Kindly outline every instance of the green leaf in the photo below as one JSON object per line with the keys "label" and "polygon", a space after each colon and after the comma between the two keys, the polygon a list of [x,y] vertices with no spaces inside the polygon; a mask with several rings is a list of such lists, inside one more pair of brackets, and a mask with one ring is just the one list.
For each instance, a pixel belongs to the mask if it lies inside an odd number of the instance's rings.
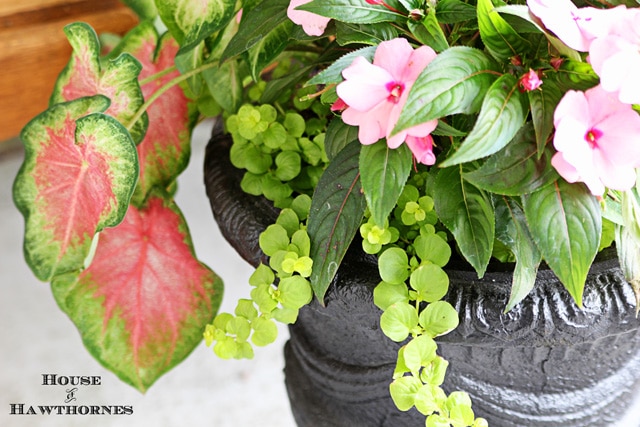
{"label": "green leaf", "polygon": [[151,20],[156,17],[158,13],[155,4],[155,0],[122,0],[123,3],[129,7],[142,19],[147,19]]}
{"label": "green leaf", "polygon": [[279,27],[286,22],[290,22],[287,17],[287,8],[289,4],[289,0],[264,0],[260,4],[243,14],[242,21],[237,33],[226,46],[221,58],[223,61],[232,57],[243,53],[255,46],[275,28]]}
{"label": "green leaf", "polygon": [[525,215],[533,238],[544,259],[572,296],[578,306],[582,307],[582,295],[587,273],[597,253],[601,234],[602,222],[599,203],[595,197],[589,193],[583,184],[570,184],[563,180],[558,180],[555,184],[544,187],[533,193],[523,197]]}
{"label": "green leaf", "polygon": [[307,280],[300,276],[296,275],[281,279],[278,285],[278,289],[280,293],[280,302],[283,307],[291,309],[299,309],[310,302],[313,296],[312,291]]}
{"label": "green leaf", "polygon": [[180,52],[185,52],[195,47],[206,38],[227,24],[235,14],[235,0],[209,0],[205,2],[189,0],[165,0],[156,2],[158,12],[163,22],[167,27],[172,35],[179,43],[181,47]]}
{"label": "green leaf", "polygon": [[397,302],[403,302],[407,303],[409,299],[408,289],[405,283],[400,283],[394,284],[382,281],[374,289],[374,304],[382,310],[386,310],[388,307]]}
{"label": "green leaf", "polygon": [[409,275],[409,263],[407,254],[403,249],[395,247],[387,249],[379,256],[378,263],[379,274],[383,281],[393,284],[404,284]]}
{"label": "green leaf", "polygon": [[512,199],[504,198],[496,198],[495,202],[496,220],[496,238],[510,249],[516,259],[510,298],[505,309],[505,313],[509,311],[529,294],[535,283],[537,272],[542,256],[537,248],[529,231],[522,208]]}
{"label": "green leaf", "polygon": [[358,127],[345,124],[340,117],[334,117],[329,124],[326,132],[325,141],[325,150],[327,155],[330,160],[333,160],[342,149],[352,142],[358,140]]}
{"label": "green leaf", "polygon": [[277,224],[271,224],[259,235],[259,245],[263,252],[268,256],[273,256],[276,252],[286,250],[290,242],[288,234],[285,228]]}
{"label": "green leaf", "polygon": [[472,20],[476,20],[477,16],[476,8],[471,4],[466,3],[460,0],[438,0],[436,7],[436,13],[438,20],[441,24],[450,24]]}
{"label": "green leaf", "polygon": [[409,19],[408,25],[409,29],[416,38],[423,44],[431,47],[437,52],[441,52],[449,48],[449,44],[437,18],[436,13],[431,12],[426,15],[422,21],[418,22]]}
{"label": "green leaf", "polygon": [[500,74],[495,63],[480,50],[462,46],[456,46],[448,49],[438,55],[419,76],[411,89],[407,101],[393,132],[397,132],[428,121],[453,114],[462,113],[469,114],[478,112],[485,94],[493,82]]}
{"label": "green leaf", "polygon": [[274,321],[263,317],[258,317],[251,322],[251,326],[254,332],[251,336],[251,340],[255,345],[260,346],[265,346],[274,342],[278,334],[278,330],[276,325]]}
{"label": "green leaf", "polygon": [[531,110],[531,115],[536,138],[538,157],[543,155],[547,142],[554,128],[553,118],[556,107],[563,95],[556,82],[550,79],[545,79],[542,86],[539,90],[529,91],[527,93]]}
{"label": "green leaf", "polygon": [[404,361],[406,366],[414,376],[418,376],[421,369],[431,363],[436,357],[437,344],[435,342],[430,336],[425,335],[421,335],[411,340],[405,347],[404,352]]}
{"label": "green leaf", "polygon": [[330,65],[307,82],[307,85],[318,84],[325,84],[338,83],[343,80],[342,74],[341,74],[344,69],[351,65],[356,57],[362,56],[370,62],[372,62],[374,57],[377,46],[367,46],[369,47],[362,48],[349,53],[341,57]]}
{"label": "green leaf", "polygon": [[479,277],[483,276],[492,253],[495,230],[495,219],[492,204],[487,194],[464,180],[461,175],[460,167],[450,167],[440,171],[435,179],[434,194],[435,209],[441,221],[453,234],[463,255],[476,270]]}
{"label": "green leaf", "polygon": [[56,275],[81,269],[90,252],[94,235],[106,227],[117,225],[124,217],[137,179],[138,169],[135,145],[126,129],[113,117],[100,113],[108,108],[109,100],[102,96],[82,98],[53,106],[29,122],[22,131],[21,138],[25,146],[25,158],[14,183],[13,194],[15,203],[25,219],[24,253],[27,263],[40,280],[48,281]]}
{"label": "green leaf", "polygon": [[458,314],[454,307],[449,303],[445,301],[437,301],[430,304],[420,313],[419,320],[420,325],[425,329],[425,333],[434,338],[446,334],[456,328],[459,323]]}
{"label": "green leaf", "polygon": [[237,61],[233,60],[228,60],[217,67],[204,70],[202,74],[213,99],[226,111],[230,113],[236,113],[242,104],[244,95],[242,81],[243,76]]}
{"label": "green leaf", "polygon": [[381,41],[390,40],[397,37],[398,33],[395,28],[386,24],[353,24],[338,21],[336,24],[336,40],[341,46],[351,44],[360,44],[377,46]]}
{"label": "green leaf", "polygon": [[391,11],[387,8],[369,4],[360,0],[314,0],[309,3],[297,7],[297,9],[307,11],[319,15],[331,18],[341,22],[352,23],[370,24],[382,22],[403,22],[406,18],[401,14]]}
{"label": "green leaf", "polygon": [[383,332],[392,340],[398,342],[402,342],[408,337],[410,333],[418,324],[418,315],[416,311],[416,308],[405,302],[397,302],[388,307],[383,313],[380,318],[380,326]]}
{"label": "green leaf", "polygon": [[448,291],[449,285],[449,279],[447,273],[440,267],[434,264],[426,264],[419,267],[411,273],[410,280],[411,287],[418,292],[418,295],[421,301],[425,301],[431,303],[442,299]]}
{"label": "green leaf", "polygon": [[368,207],[376,224],[380,226],[384,225],[390,213],[394,208],[411,171],[413,157],[410,149],[404,143],[395,149],[390,149],[384,139],[372,145],[364,145],[361,150],[359,162],[362,186],[367,202]]}
{"label": "green leaf", "polygon": [[294,26],[293,22],[285,19],[283,22],[271,28],[269,32],[265,34],[249,48],[244,52],[244,56],[247,61],[254,80],[257,81],[263,69],[274,61],[279,54],[284,50],[288,43]]}
{"label": "green leaf", "polygon": [[419,258],[424,262],[429,262],[441,267],[444,267],[448,262],[451,256],[451,248],[448,242],[437,234],[431,234],[429,235],[421,235],[416,238],[414,242],[414,248]]}
{"label": "green leaf", "polygon": [[506,145],[516,134],[523,124],[527,114],[525,110],[526,98],[518,89],[518,84],[516,78],[510,74],[505,74],[493,83],[487,92],[482,104],[481,110],[474,127],[457,151],[442,163],[442,168],[482,158],[497,152]]}
{"label": "green leaf", "polygon": [[313,272],[311,276],[311,281],[314,292],[321,303],[326,291],[337,271],[341,261],[355,235],[358,230],[364,214],[366,203],[361,191],[360,176],[358,168],[358,162],[361,144],[355,140],[345,147],[328,166],[320,179],[312,199],[312,204],[308,222],[307,230],[312,241],[311,254],[313,261]]}
{"label": "green leaf", "polygon": [[568,90],[580,90],[584,91],[598,84],[599,78],[595,73],[591,65],[587,63],[569,59],[564,59],[560,67],[557,72],[550,76],[556,80],[558,86],[562,92],[566,92]]}
{"label": "green leaf", "polygon": [[552,147],[548,146],[543,153],[542,157],[538,158],[537,148],[534,140],[535,134],[531,125],[528,124],[521,128],[512,141],[504,148],[486,160],[480,168],[463,174],[464,179],[476,186],[490,192],[503,195],[516,196],[530,193],[556,180],[558,176],[551,164],[551,159],[554,153]]}
{"label": "green leaf", "polygon": [[511,58],[521,54],[526,51],[531,47],[529,42],[518,34],[499,14],[495,9],[491,0],[478,0],[477,10],[480,35],[489,53],[497,60],[501,62],[506,62]]}
{"label": "green leaf", "polygon": [[407,411],[414,406],[416,395],[422,386],[422,382],[417,378],[413,376],[403,376],[393,381],[390,385],[390,394],[397,408],[402,411]]}

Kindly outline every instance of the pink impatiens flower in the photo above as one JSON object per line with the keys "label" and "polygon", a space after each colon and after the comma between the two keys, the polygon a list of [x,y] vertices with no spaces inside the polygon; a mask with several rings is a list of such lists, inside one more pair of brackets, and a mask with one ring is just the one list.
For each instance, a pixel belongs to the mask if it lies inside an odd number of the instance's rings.
{"label": "pink impatiens flower", "polygon": [[532,91],[537,89],[541,86],[543,82],[540,78],[539,73],[531,69],[520,78],[518,83],[522,91]]}
{"label": "pink impatiens flower", "polygon": [[421,143],[408,144],[418,161],[432,159],[424,153],[428,146],[431,151],[432,141],[424,142],[437,125],[437,119],[407,129],[393,135],[391,133],[397,122],[410,90],[417,77],[435,57],[436,53],[430,47],[424,46],[414,50],[405,39],[397,38],[392,40],[383,42],[378,46],[372,64],[363,57],[357,57],[342,73],[345,80],[337,86],[338,96],[347,106],[341,117],[345,123],[359,127],[359,139],[362,144],[372,144],[382,138],[387,138],[387,143],[390,148],[396,148],[411,137],[420,139]]}
{"label": "pink impatiens flower", "polygon": [[584,52],[588,51],[591,43],[596,38],[607,34],[612,26],[616,25],[623,7],[619,7],[604,10],[591,7],[579,8],[569,0],[527,0],[527,4],[531,13],[540,19],[548,30],[552,31],[562,42],[573,49]]}
{"label": "pink impatiens flower", "polygon": [[589,60],[594,70],[600,76],[600,83],[605,90],[616,94],[621,102],[632,104],[640,104],[640,9],[624,9],[624,13],[616,25],[607,36],[596,39],[591,43]]}
{"label": "pink impatiens flower", "polygon": [[307,11],[297,10],[295,8],[304,4],[310,3],[313,0],[291,0],[287,10],[287,15],[291,21],[292,21],[296,24],[301,25],[305,33],[312,36],[321,36],[329,23],[330,19]]}
{"label": "pink impatiens flower", "polygon": [[552,164],[561,176],[570,182],[584,182],[593,194],[599,196],[604,193],[605,187],[623,191],[631,189],[635,185],[636,177],[635,168],[640,167],[640,116],[627,104],[623,103],[603,90],[599,85],[585,92],[568,91],[557,106],[554,116],[555,134],[553,142],[557,152],[552,159]]}

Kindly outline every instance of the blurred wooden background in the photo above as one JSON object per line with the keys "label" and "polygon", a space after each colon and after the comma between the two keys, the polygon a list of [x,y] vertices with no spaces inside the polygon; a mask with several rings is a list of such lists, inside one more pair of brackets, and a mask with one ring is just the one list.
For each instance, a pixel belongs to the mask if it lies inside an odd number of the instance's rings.
{"label": "blurred wooden background", "polygon": [[122,34],[137,23],[137,17],[118,0],[0,0],[0,143],[18,135],[21,129],[30,119],[47,108],[49,97],[58,74],[64,67],[68,61],[71,50],[63,31],[64,25],[76,21],[83,21],[92,25],[98,34],[105,32]]}

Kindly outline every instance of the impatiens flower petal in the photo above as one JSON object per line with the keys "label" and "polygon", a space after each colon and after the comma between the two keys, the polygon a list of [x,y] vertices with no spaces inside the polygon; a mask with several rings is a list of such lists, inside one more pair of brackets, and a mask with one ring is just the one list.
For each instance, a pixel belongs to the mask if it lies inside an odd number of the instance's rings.
{"label": "impatiens flower petal", "polygon": [[611,27],[615,25],[624,7],[619,7],[604,10],[591,7],[579,8],[569,0],[527,0],[527,4],[532,14],[539,18],[548,30],[554,33],[560,40],[573,49],[584,52],[588,51],[591,43],[595,38],[608,34]]}
{"label": "impatiens flower petal", "polygon": [[373,108],[380,103],[385,101],[389,95],[388,85],[393,84],[394,79],[388,71],[381,67],[372,64],[362,57],[357,57],[350,66],[343,70],[344,82],[337,86],[337,94],[347,105],[360,111],[367,111]]}
{"label": "impatiens flower petal", "polygon": [[407,136],[406,141],[407,145],[410,149],[418,162],[427,165],[431,165],[435,164],[435,156],[433,152],[433,139],[430,134],[425,137],[421,137]]}
{"label": "impatiens flower petal", "polygon": [[554,139],[554,146],[558,152],[552,160],[552,164],[561,176],[570,182],[583,181],[594,195],[602,195],[606,187],[623,191],[630,189],[635,183],[636,172],[634,168],[640,167],[640,116],[627,104],[622,103],[606,91],[599,85],[585,92],[568,91],[557,106],[554,116],[554,124],[556,128]]}
{"label": "impatiens flower petal", "polygon": [[640,63],[640,9],[626,9],[624,13],[616,26],[611,30],[611,34],[594,40],[589,49],[589,60],[594,70],[600,77],[602,87],[607,91],[616,94],[621,102],[632,104],[640,104]]}
{"label": "impatiens flower petal", "polygon": [[299,25],[301,25],[306,34],[313,36],[321,36],[329,23],[330,19],[313,13],[301,10],[296,10],[295,8],[301,5],[306,4],[311,2],[311,0],[291,0],[291,1],[287,10],[287,15],[290,20]]}
{"label": "impatiens flower petal", "polygon": [[430,47],[424,46],[414,50],[406,39],[399,38],[383,42],[377,47],[372,64],[363,57],[357,57],[350,66],[344,69],[342,73],[345,80],[337,86],[336,91],[339,97],[347,106],[342,115],[343,122],[359,127],[359,139],[362,144],[371,144],[386,136],[389,148],[398,148],[408,137],[425,138],[437,127],[437,120],[433,120],[403,131],[395,135],[391,135],[407,99],[409,91],[418,76],[437,55]]}

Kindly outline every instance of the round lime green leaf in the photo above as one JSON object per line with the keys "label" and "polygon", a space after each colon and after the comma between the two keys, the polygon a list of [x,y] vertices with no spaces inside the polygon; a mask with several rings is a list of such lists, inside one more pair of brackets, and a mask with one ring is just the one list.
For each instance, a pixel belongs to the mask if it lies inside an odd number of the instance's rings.
{"label": "round lime green leaf", "polygon": [[443,298],[447,293],[449,284],[449,280],[448,276],[444,270],[435,264],[426,264],[419,267],[411,273],[410,280],[411,287],[418,292],[421,300],[428,302],[434,302]]}
{"label": "round lime green leaf", "polygon": [[227,333],[231,335],[235,335],[238,342],[244,342],[248,339],[250,334],[251,328],[249,321],[245,318],[241,317],[235,317],[226,324],[226,329]]}
{"label": "round lime green leaf", "polygon": [[390,385],[390,394],[397,408],[402,411],[407,411],[413,407],[417,393],[423,385],[420,380],[412,376],[404,376],[393,381]]}
{"label": "round lime green leaf", "polygon": [[414,246],[416,253],[422,261],[427,261],[437,265],[443,267],[447,264],[451,256],[451,248],[449,243],[436,234],[432,234],[428,235],[421,235],[415,239]]}
{"label": "round lime green leaf", "polygon": [[415,308],[409,304],[404,302],[397,302],[388,307],[381,316],[380,321],[381,328],[385,334],[394,341],[399,342],[403,341],[408,337],[410,333],[418,324],[418,315]]}
{"label": "round lime green leaf", "polygon": [[408,257],[405,251],[399,248],[389,248],[380,255],[378,262],[380,275],[383,281],[395,284],[403,284],[409,276],[408,263]]}
{"label": "round lime green leaf", "polygon": [[408,303],[409,300],[408,289],[404,283],[400,284],[394,284],[383,281],[374,288],[374,304],[382,310],[386,310],[388,307],[397,302],[401,302]]}
{"label": "round lime green leaf", "polygon": [[420,374],[420,378],[425,384],[429,384],[433,386],[440,386],[444,381],[449,362],[440,356],[436,356],[429,365],[422,370]]}
{"label": "round lime green leaf", "polygon": [[259,284],[252,290],[250,294],[252,299],[256,304],[262,313],[271,313],[278,305],[278,301],[274,298],[271,285],[267,284]]}
{"label": "round lime green leaf", "polygon": [[431,337],[435,337],[446,334],[456,328],[459,322],[458,314],[453,306],[449,303],[445,301],[437,301],[428,305],[420,314],[420,324]]}
{"label": "round lime green leaf", "polygon": [[251,337],[251,341],[258,346],[264,346],[274,342],[277,337],[278,332],[276,324],[271,320],[264,317],[257,317],[252,321],[251,326],[254,332]]}
{"label": "round lime green leaf", "polygon": [[248,299],[240,299],[237,304],[235,311],[236,316],[242,317],[250,321],[256,318],[258,314],[252,300]]}
{"label": "round lime green leaf", "polygon": [[260,264],[252,274],[249,279],[249,283],[253,286],[266,285],[270,285],[275,281],[275,276],[273,272],[269,267],[264,264]]}
{"label": "round lime green leaf", "polygon": [[435,412],[439,412],[440,408],[434,396],[432,391],[432,387],[427,385],[423,385],[417,392],[414,399],[416,408],[418,411],[424,415],[430,415]]}
{"label": "round lime green leaf", "polygon": [[435,359],[436,355],[437,345],[433,339],[426,335],[420,335],[412,340],[405,346],[404,357],[405,364],[416,377],[422,368],[430,364]]}
{"label": "round lime green leaf", "polygon": [[283,307],[297,310],[311,301],[312,297],[312,291],[309,282],[302,277],[296,275],[281,280],[278,287],[280,294],[280,302]]}
{"label": "round lime green leaf", "polygon": [[276,224],[272,224],[265,229],[266,230],[259,235],[259,245],[263,252],[268,256],[273,256],[277,251],[286,250],[290,242],[286,229],[280,225]]}

